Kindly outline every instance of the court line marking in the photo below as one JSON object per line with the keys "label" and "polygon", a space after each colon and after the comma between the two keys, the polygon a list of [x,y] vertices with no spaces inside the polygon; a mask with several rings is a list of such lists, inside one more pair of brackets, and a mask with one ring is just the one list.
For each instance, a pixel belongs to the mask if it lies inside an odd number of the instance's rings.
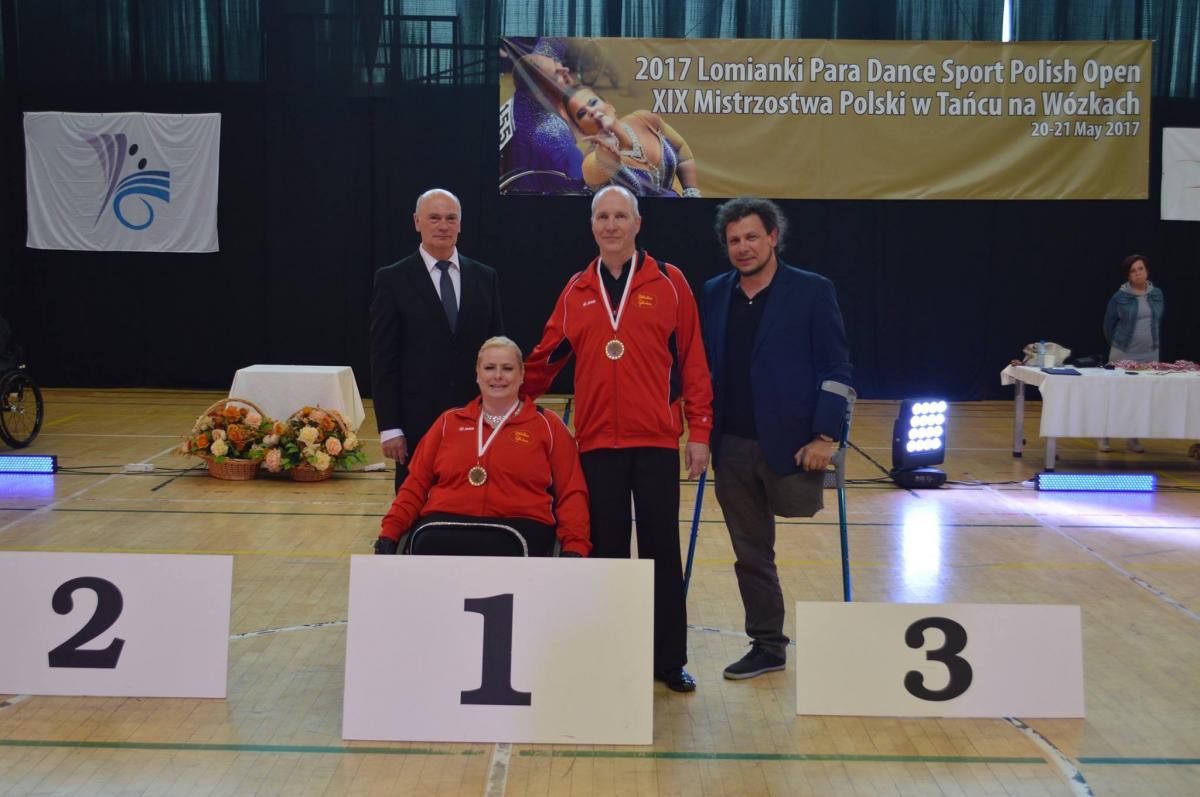
{"label": "court line marking", "polygon": [[[172,514],[271,516],[341,517],[384,517],[385,512],[342,513],[324,512],[262,512],[248,511],[123,508],[96,508],[61,506],[57,505],[76,499],[74,495],[38,508],[43,509],[50,507],[57,512],[147,513]],[[1059,529],[1135,529],[1151,531],[1181,531],[1198,530],[1200,526],[1123,525],[1099,524],[1053,524]],[[1025,524],[1021,523],[945,523],[942,528],[1004,528],[1031,529],[1044,528],[1046,523]],[[167,500],[183,503],[200,503],[203,499],[157,499],[97,498],[84,500],[100,502],[137,501],[155,502]],[[903,526],[903,522],[850,522],[850,528],[899,528]],[[797,526],[830,527],[839,525],[833,521],[808,522],[776,520],[778,526]],[[261,501],[246,503],[295,505],[297,501]],[[319,503],[303,502],[312,505],[331,505],[339,503],[353,504],[359,502],[323,502]],[[702,519],[701,524],[724,524],[724,520]],[[679,518],[680,523],[690,523],[692,518]],[[1022,511],[1025,515],[1036,518],[1034,514]],[[110,477],[130,474],[114,473]]]}
{"label": "court line marking", "polygon": [[42,747],[86,749],[236,752],[301,753],[388,755],[475,756],[484,754],[484,749],[469,749],[457,751],[428,748],[398,747],[350,747],[311,745],[196,743],[148,742],[123,742],[56,740],[0,739],[0,747]]}
{"label": "court line marking", "polygon": [[[686,751],[570,750],[527,749],[516,753],[521,757],[596,758],[628,758],[682,760],[722,760],[798,762],[810,761],[827,762],[933,763],[960,764],[1049,764],[1044,757],[988,756],[964,756],[856,754],[801,754],[701,752]],[[64,740],[0,739],[0,747],[38,747],[90,749],[226,752],[306,753],[349,755],[388,755],[475,756],[484,754],[486,749],[445,750],[430,748],[396,747],[358,747],[306,745],[88,741]],[[1200,758],[1132,757],[1080,757],[1081,763],[1124,766],[1200,766]]]}
{"label": "court line marking", "polygon": [[[357,555],[369,555],[369,547],[358,553],[351,551],[309,551],[254,549],[208,549],[95,547],[65,546],[0,546],[0,551],[31,552],[150,554],[189,555],[261,556],[294,559],[342,559]],[[1072,570],[1102,569],[1106,566],[1101,563],[1067,563],[1012,562],[957,565],[953,569],[983,569]],[[778,559],[777,564],[784,567],[840,567],[840,560]],[[1165,564],[1142,565],[1145,570],[1188,572],[1200,570],[1200,565],[1177,565]],[[733,566],[733,558],[696,557],[694,564],[708,566]],[[851,567],[856,570],[874,569],[892,567],[891,563],[881,562],[855,561]]]}
{"label": "court line marking", "polygon": [[1007,756],[890,755],[882,754],[754,753],[669,751],[595,750],[551,750],[529,749],[518,751],[518,757],[547,758],[590,758],[601,759],[614,758],[674,760],[712,760],[802,762],[808,761],[827,762],[933,763],[966,764],[1047,764],[1046,759],[1041,757]]}
{"label": "court line marking", "polygon": [[3,701],[0,701],[0,711],[9,708],[27,700],[30,699],[31,695],[14,695]]}
{"label": "court line marking", "polygon": [[1045,753],[1050,763],[1054,764],[1066,780],[1068,786],[1075,797],[1094,797],[1094,793],[1074,761],[1043,735],[1019,719],[1014,717],[1003,718],[1014,727]]}
{"label": "court line marking", "polygon": [[256,631],[244,632],[230,635],[230,640],[235,641],[280,633],[305,630],[309,630],[346,625],[349,620],[335,620],[331,621],[327,621],[276,628],[264,629]]}
{"label": "court line marking", "polygon": [[[111,474],[101,480],[81,489],[70,495],[46,505],[32,512],[0,526],[0,534],[45,512],[52,511],[59,505],[77,498],[119,476],[121,474]],[[173,445],[142,460],[143,463],[147,463],[169,452],[178,446]]]}
{"label": "court line marking", "polygon": [[1200,758],[1174,757],[1102,757],[1080,756],[1078,759],[1080,763],[1091,765],[1141,765],[1200,766]]}
{"label": "court line marking", "polygon": [[484,797],[503,797],[507,787],[507,781],[512,747],[511,743],[498,743],[494,745],[484,792]]}
{"label": "court line marking", "polygon": [[[1041,522],[1043,527],[1073,544],[1124,577],[1132,583],[1193,620],[1200,621],[1200,614],[1171,597],[1164,591],[1156,587],[1080,540],[1065,531],[1058,525],[1046,519],[1040,519],[1033,512],[1026,510],[1021,510],[1032,518]],[[1001,496],[1001,500],[1010,501],[1006,497]]]}
{"label": "court line marking", "polygon": [[[383,517],[386,512],[360,513],[280,512],[233,511],[211,510],[144,509],[96,508],[55,507],[51,511],[62,512],[93,513],[127,513],[150,514],[180,514],[213,515],[279,516],[340,517]],[[122,474],[112,474],[116,476]]]}
{"label": "court line marking", "polygon": [[[233,549],[182,549],[160,548],[139,548],[59,546],[0,546],[0,551],[37,552],[157,554],[198,555],[263,556],[279,557],[297,559],[326,558],[345,558],[356,554],[349,552],[313,551],[309,552],[255,549],[251,550]],[[362,555],[370,553],[370,548],[365,546]]]}
{"label": "court line marking", "polygon": [[74,437],[97,438],[120,438],[143,439],[179,439],[180,435],[160,434],[119,434],[97,433],[46,433],[41,436],[50,437]]}
{"label": "court line marking", "polygon": [[[253,506],[272,505],[294,506],[299,503],[309,506],[329,506],[340,505],[366,507],[378,507],[382,502],[381,498],[369,501],[331,500],[319,500],[315,501],[298,499],[287,500],[277,499],[254,500],[248,499],[229,499],[222,497],[219,502],[224,505],[249,505]],[[116,503],[134,504],[138,503],[153,504],[201,504],[211,502],[202,498],[174,498],[153,496],[148,497],[82,498],[79,502]],[[125,474],[145,476],[154,474]],[[189,469],[185,473],[189,473],[194,469]]]}
{"label": "court line marking", "polygon": [[61,418],[57,418],[47,422],[42,425],[42,431],[55,425],[64,423],[71,420],[81,417],[84,413],[75,413]]}

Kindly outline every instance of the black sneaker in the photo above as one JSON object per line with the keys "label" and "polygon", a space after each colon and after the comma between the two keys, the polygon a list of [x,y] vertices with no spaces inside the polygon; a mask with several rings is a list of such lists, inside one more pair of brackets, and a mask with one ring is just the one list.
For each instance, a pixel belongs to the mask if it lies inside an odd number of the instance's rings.
{"label": "black sneaker", "polygon": [[725,668],[724,673],[724,678],[736,680],[752,678],[768,672],[785,670],[786,658],[775,655],[760,647],[757,643],[753,643],[750,651],[738,661]]}

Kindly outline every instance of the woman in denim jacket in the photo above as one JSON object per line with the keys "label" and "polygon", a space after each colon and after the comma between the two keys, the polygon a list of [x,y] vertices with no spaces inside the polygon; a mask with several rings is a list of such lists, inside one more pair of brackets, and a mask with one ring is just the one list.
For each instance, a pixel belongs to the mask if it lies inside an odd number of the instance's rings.
{"label": "woman in denim jacket", "polygon": [[[1161,325],[1164,308],[1163,292],[1149,281],[1147,260],[1143,255],[1133,254],[1122,260],[1122,271],[1127,280],[1114,294],[1107,304],[1103,327],[1105,336],[1110,345],[1109,362],[1130,360],[1141,363],[1158,362]],[[1127,449],[1138,454],[1145,451],[1136,437],[1127,441]],[[1111,451],[1108,439],[1103,437],[1100,442],[1101,451]]]}

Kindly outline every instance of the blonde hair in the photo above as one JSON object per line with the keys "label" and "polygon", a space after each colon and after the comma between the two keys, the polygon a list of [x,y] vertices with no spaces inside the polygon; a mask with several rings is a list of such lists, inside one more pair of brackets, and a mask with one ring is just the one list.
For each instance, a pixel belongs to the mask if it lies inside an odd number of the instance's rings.
{"label": "blonde hair", "polygon": [[518,362],[522,372],[524,368],[523,359],[523,354],[519,346],[511,339],[505,336],[495,336],[486,340],[481,346],[477,355],[476,368],[480,364],[484,351],[490,348],[503,348],[515,353]]}

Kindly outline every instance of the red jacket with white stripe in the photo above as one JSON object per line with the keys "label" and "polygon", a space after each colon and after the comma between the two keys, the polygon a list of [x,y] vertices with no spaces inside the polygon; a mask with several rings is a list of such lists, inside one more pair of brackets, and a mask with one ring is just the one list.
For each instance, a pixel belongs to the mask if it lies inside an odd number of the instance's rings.
{"label": "red jacket with white stripe", "polygon": [[[603,267],[598,258],[568,281],[545,328],[543,338],[526,360],[524,389],[529,396],[541,395],[573,354],[577,360],[575,374],[576,438],[581,451],[609,448],[648,447],[677,448],[682,431],[682,418],[686,414],[690,442],[708,443],[712,422],[712,388],[703,346],[696,302],[686,279],[677,267],[659,263],[643,251],[638,251],[626,308],[615,333],[601,294],[605,289],[598,269]],[[605,345],[615,337],[624,344],[624,355],[614,360],[606,356]]]}
{"label": "red jacket with white stripe", "polygon": [[[479,397],[465,407],[452,409],[440,415],[423,438],[409,463],[409,473],[383,521],[380,536],[398,540],[420,517],[437,512],[483,517],[521,517],[556,527],[562,549],[585,556],[591,551],[587,487],[583,477],[576,444],[560,418],[551,411],[541,411],[529,400],[502,427],[498,436],[481,458],[477,456],[477,425],[481,422]],[[487,480],[478,488],[468,483],[468,473],[478,462],[487,470]],[[484,443],[492,428],[484,425]]]}

